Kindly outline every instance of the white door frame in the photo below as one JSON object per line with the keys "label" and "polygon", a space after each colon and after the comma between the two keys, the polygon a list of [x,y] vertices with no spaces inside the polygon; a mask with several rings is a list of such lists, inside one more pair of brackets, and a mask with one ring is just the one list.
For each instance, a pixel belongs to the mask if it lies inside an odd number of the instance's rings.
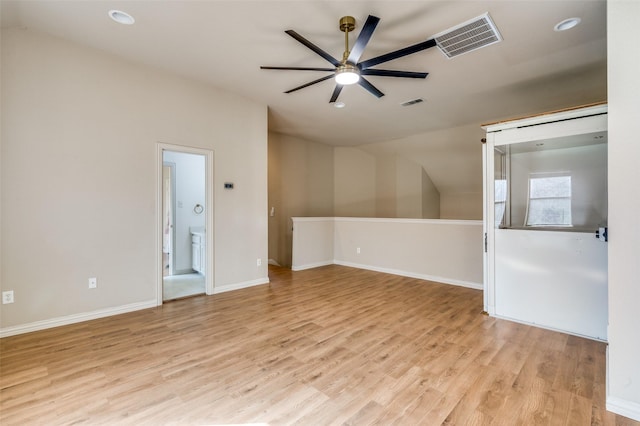
{"label": "white door frame", "polygon": [[[598,105],[558,113],[542,115],[483,127],[487,132],[486,143],[483,147],[484,185],[484,224],[488,248],[484,258],[484,285],[485,297],[484,302],[485,310],[492,316],[503,318],[599,340],[606,340],[606,322],[608,306],[606,302],[597,309],[591,309],[588,316],[589,320],[593,318],[600,319],[599,323],[592,325],[593,321],[585,321],[578,325],[564,321],[546,325],[539,319],[532,320],[532,315],[505,314],[503,306],[499,306],[498,300],[504,297],[504,290],[497,287],[497,271],[505,271],[498,264],[496,241],[498,234],[515,236],[524,233],[535,233],[537,242],[546,236],[544,231],[509,230],[508,234],[495,228],[495,185],[494,180],[495,162],[494,151],[495,147],[551,138],[607,131],[607,105]],[[599,300],[600,295],[592,284],[589,292],[584,293],[582,300]],[[585,259],[589,242],[593,243],[594,235],[585,234],[583,246],[579,251]],[[574,233],[569,239],[582,242],[580,233]],[[536,315],[544,316],[545,305],[542,309],[534,309]],[[563,234],[557,231],[549,233],[559,239]],[[514,251],[509,249],[502,249],[501,254]],[[528,283],[529,288],[535,288],[537,284]],[[571,252],[575,247],[570,246],[566,251]],[[590,276],[601,276],[601,274],[586,274]],[[555,247],[565,247],[558,244],[551,244]],[[522,281],[519,277],[510,281]],[[585,270],[576,266],[575,270]],[[559,261],[563,265],[568,263]],[[520,247],[525,246],[519,242]]]}
{"label": "white door frame", "polygon": [[162,209],[163,183],[162,173],[163,167],[163,151],[169,151],[200,155],[205,156],[205,201],[206,257],[205,290],[207,295],[213,295],[215,284],[214,276],[215,272],[214,222],[214,152],[210,150],[185,146],[162,143],[157,143],[156,148],[156,244],[155,252],[156,256],[156,305],[160,307],[163,303],[162,245],[163,231]]}

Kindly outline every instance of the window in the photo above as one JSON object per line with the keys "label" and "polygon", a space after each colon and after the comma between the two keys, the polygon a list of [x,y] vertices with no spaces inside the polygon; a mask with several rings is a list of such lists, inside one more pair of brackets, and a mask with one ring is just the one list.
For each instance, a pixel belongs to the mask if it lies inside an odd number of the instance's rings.
{"label": "window", "polygon": [[532,175],[529,180],[529,194],[525,226],[572,226],[571,207],[571,175],[555,175],[551,176],[547,175]]}
{"label": "window", "polygon": [[506,179],[496,179],[495,182],[494,198],[495,202],[495,228],[499,227],[503,222],[506,204],[507,194],[507,183]]}

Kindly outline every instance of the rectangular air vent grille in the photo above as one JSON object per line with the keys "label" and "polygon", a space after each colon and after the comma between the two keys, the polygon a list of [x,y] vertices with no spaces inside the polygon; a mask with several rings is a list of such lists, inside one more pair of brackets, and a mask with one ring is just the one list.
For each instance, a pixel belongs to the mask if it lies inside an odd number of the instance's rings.
{"label": "rectangular air vent grille", "polygon": [[425,99],[419,98],[411,100],[401,103],[401,106],[405,107],[407,106],[414,105],[425,101],[423,100]]}
{"label": "rectangular air vent grille", "polygon": [[449,59],[501,41],[502,39],[495,25],[487,12],[485,14],[461,24],[435,36],[434,37],[438,47]]}

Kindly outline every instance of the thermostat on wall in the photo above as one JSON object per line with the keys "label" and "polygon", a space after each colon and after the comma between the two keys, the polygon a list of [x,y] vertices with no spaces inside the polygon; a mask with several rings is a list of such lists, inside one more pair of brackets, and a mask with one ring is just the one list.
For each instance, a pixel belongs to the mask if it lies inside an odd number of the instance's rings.
{"label": "thermostat on wall", "polygon": [[234,184],[230,182],[225,182],[224,184],[224,188],[227,189],[232,189],[234,188]]}

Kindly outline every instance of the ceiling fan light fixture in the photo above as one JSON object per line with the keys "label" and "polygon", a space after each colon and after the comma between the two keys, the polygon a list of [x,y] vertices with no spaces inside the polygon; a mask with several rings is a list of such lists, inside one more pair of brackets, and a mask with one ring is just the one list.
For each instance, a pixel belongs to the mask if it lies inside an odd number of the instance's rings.
{"label": "ceiling fan light fixture", "polygon": [[336,83],[342,85],[349,85],[354,84],[358,82],[360,78],[359,71],[357,67],[353,65],[349,64],[344,64],[339,66],[336,70],[335,79]]}

